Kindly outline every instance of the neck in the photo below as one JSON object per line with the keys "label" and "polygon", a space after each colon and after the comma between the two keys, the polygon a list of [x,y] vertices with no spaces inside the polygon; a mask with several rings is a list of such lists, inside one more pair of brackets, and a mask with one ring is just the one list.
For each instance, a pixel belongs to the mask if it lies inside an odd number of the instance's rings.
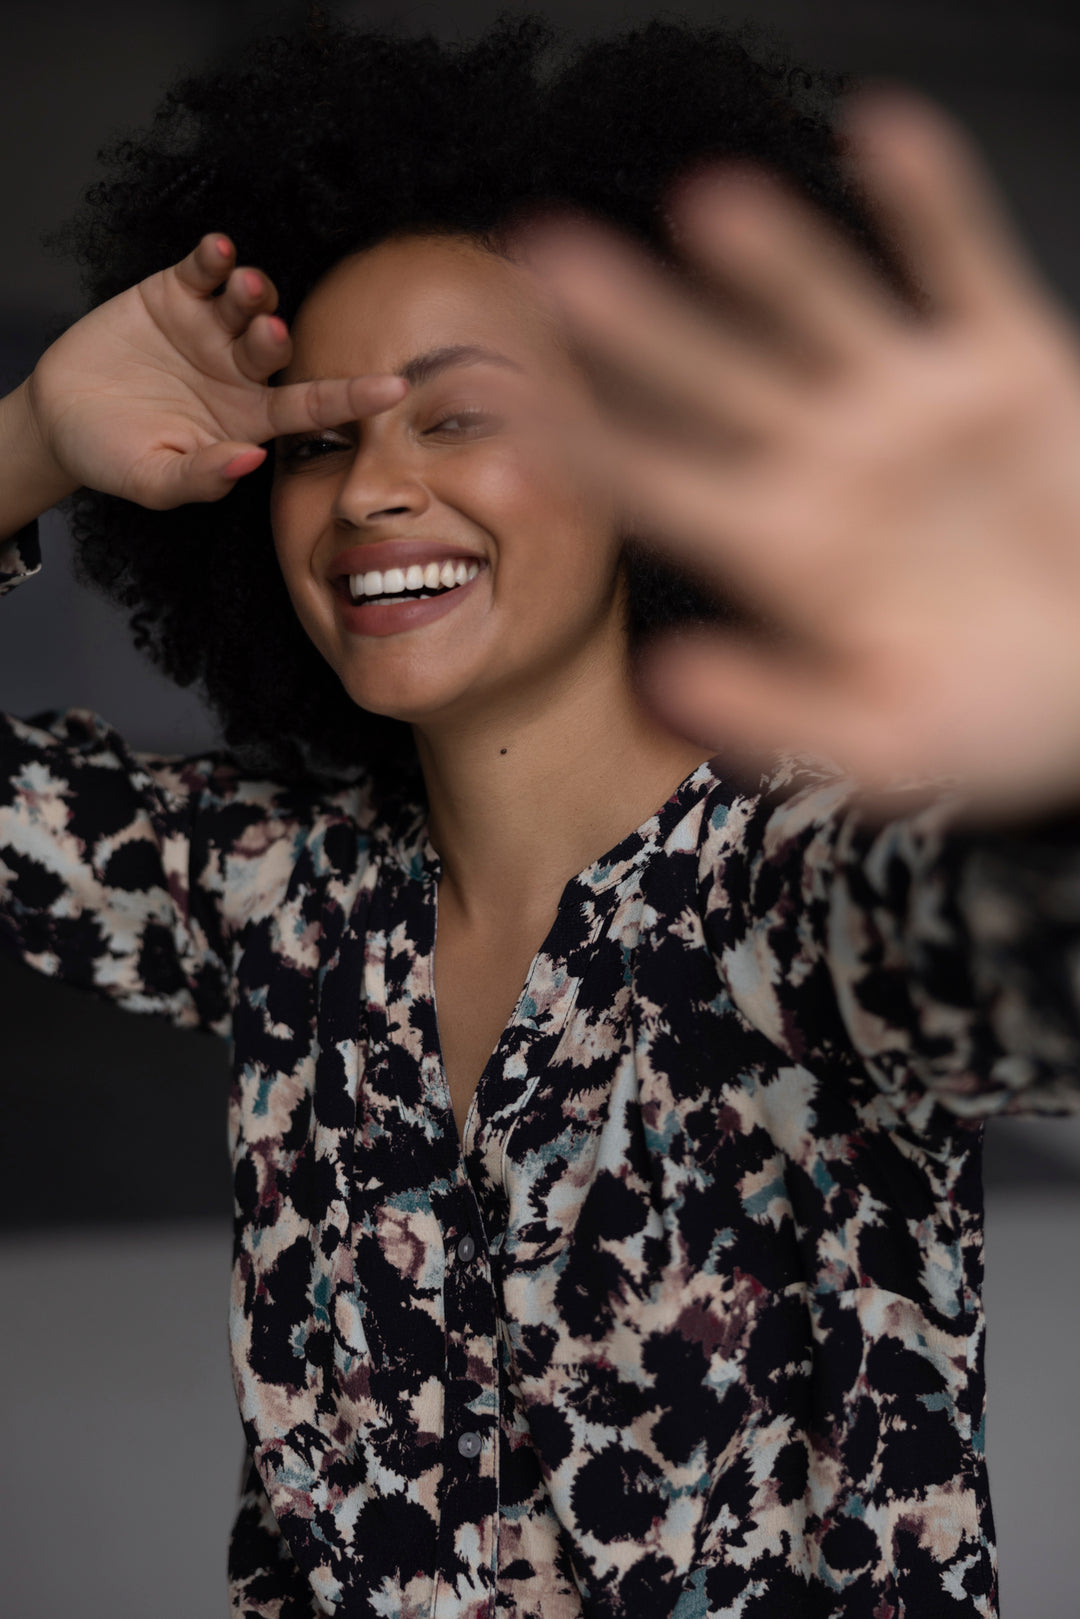
{"label": "neck", "polygon": [[642,704],[634,691],[625,650],[616,657],[560,673],[554,690],[528,694],[455,723],[417,727],[416,740],[429,800],[431,838],[457,905],[472,918],[548,913],[567,881],[648,818],[707,755],[703,749],[671,734]]}

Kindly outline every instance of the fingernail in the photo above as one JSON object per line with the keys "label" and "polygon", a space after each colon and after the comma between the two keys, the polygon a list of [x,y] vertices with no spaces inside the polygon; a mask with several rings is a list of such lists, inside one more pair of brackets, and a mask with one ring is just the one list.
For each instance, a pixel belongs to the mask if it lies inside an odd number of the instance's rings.
{"label": "fingernail", "polygon": [[269,320],[272,331],[276,340],[283,341],[288,338],[288,329],[284,320],[277,316],[270,316]]}
{"label": "fingernail", "polygon": [[245,289],[250,296],[257,296],[261,294],[263,285],[261,277],[255,271],[247,271],[243,277],[243,282]]}
{"label": "fingernail", "polygon": [[215,248],[221,256],[229,256],[232,251],[232,246],[228,239],[222,237],[218,237],[215,242]]}
{"label": "fingernail", "polygon": [[408,392],[409,386],[406,379],[393,374],[372,376],[362,379],[391,399],[396,400]]}
{"label": "fingernail", "polygon": [[266,456],[266,450],[260,448],[241,451],[222,470],[223,476],[228,479],[236,479],[256,469],[264,460]]}

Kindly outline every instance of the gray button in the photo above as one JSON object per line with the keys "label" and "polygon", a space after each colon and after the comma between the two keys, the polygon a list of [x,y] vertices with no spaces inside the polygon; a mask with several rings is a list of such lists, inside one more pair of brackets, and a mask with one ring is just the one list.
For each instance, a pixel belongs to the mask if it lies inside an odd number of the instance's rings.
{"label": "gray button", "polygon": [[457,1246],[457,1254],[460,1260],[467,1263],[474,1259],[476,1252],[476,1244],[471,1234],[466,1234],[460,1240]]}
{"label": "gray button", "polygon": [[482,1439],[480,1433],[469,1431],[459,1435],[458,1442],[458,1450],[462,1456],[470,1459],[476,1457],[482,1449]]}

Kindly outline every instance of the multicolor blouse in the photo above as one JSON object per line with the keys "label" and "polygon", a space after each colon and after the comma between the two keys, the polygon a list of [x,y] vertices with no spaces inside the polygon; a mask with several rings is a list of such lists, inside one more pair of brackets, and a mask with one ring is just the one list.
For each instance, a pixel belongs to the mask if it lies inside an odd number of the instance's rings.
{"label": "multicolor blouse", "polygon": [[[251,1457],[229,1552],[232,1614],[270,1619],[972,1619],[996,1614],[994,1551],[985,1465],[980,1130],[988,1113],[1076,1108],[1080,992],[1080,840],[1073,830],[974,839],[953,831],[946,797],[873,827],[834,774],[788,759],[754,791],[736,790],[715,762],[698,768],[650,819],[572,880],[479,1085],[460,1142],[441,1061],[432,972],[440,869],[418,805],[377,799],[366,783],[293,787],[245,778],[229,760],[134,756],[106,725],[78,709],[47,723],[3,722],[0,780],[0,935],[32,967],[232,1040],[231,1126],[236,1214],[231,1333],[235,1385]],[[26,535],[6,555],[8,585],[37,566]]]}

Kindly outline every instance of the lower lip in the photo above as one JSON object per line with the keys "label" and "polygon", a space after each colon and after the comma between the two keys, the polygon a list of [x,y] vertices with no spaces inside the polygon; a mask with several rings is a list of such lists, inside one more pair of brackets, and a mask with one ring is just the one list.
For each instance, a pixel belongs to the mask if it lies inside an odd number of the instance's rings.
{"label": "lower lip", "polygon": [[374,636],[386,636],[423,627],[451,612],[471,592],[482,576],[483,570],[474,579],[443,594],[423,600],[395,603],[364,602],[354,603],[348,593],[348,585],[339,588],[338,597],[345,626],[350,633]]}

